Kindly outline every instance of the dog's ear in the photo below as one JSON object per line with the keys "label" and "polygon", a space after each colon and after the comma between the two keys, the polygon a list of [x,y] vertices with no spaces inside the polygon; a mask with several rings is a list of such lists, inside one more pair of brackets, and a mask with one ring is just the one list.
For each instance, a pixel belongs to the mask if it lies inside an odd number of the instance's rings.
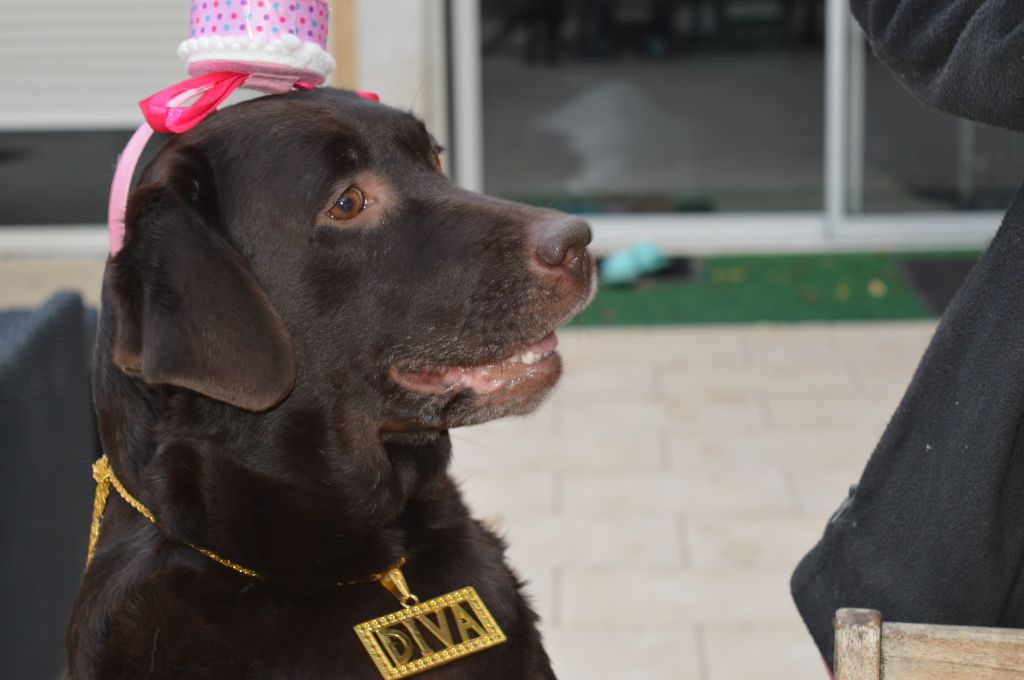
{"label": "dog's ear", "polygon": [[266,410],[281,401],[293,389],[295,366],[290,336],[267,296],[228,237],[219,218],[211,168],[199,151],[181,147],[164,151],[147,171],[142,185],[131,194],[126,217],[126,241],[123,249],[111,260],[108,279],[116,322],[113,361],[120,369],[153,385],[175,385],[251,411]]}

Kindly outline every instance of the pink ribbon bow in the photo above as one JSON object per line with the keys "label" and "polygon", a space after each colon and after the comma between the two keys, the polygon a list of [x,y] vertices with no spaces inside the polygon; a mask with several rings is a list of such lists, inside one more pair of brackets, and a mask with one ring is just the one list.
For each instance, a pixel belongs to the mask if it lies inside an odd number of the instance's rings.
{"label": "pink ribbon bow", "polygon": [[[158,92],[143,100],[139,104],[146,121],[154,131],[162,133],[180,133],[189,130],[212,113],[225,100],[249,78],[249,74],[241,73],[210,73],[186,80]],[[189,106],[178,105],[198,95],[198,99]]]}

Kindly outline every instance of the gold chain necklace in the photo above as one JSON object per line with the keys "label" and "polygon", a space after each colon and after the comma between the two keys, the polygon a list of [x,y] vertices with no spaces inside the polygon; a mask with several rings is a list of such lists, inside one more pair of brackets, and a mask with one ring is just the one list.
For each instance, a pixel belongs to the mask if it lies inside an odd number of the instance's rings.
{"label": "gold chain necklace", "polygon": [[[396,565],[360,580],[340,582],[336,585],[351,585],[378,582],[399,601],[404,609],[357,625],[353,628],[384,679],[393,680],[410,676],[505,642],[506,637],[472,586],[445,594],[422,603],[409,589],[401,569],[407,560],[403,556]],[[122,499],[154,525],[160,526],[154,514],[142,503],[128,492],[112,470],[105,454],[92,466],[93,476],[97,483],[86,566],[91,563],[99,540],[103,515],[112,486]],[[261,573],[221,556],[208,549],[186,542],[187,546],[219,564],[245,576],[262,579]]]}
{"label": "gold chain necklace", "polygon": [[[86,566],[92,561],[100,534],[103,513],[112,487],[122,499],[154,525],[159,527],[160,525],[155,516],[143,503],[130,494],[114,473],[105,454],[92,465],[93,477],[97,483]],[[262,575],[258,572],[219,555],[208,549],[188,542],[183,542],[189,547],[221,565],[247,576],[262,579]],[[353,585],[383,581],[392,570],[400,569],[407,560],[403,556],[396,565],[383,572],[372,574],[364,579],[340,582],[336,585]]]}

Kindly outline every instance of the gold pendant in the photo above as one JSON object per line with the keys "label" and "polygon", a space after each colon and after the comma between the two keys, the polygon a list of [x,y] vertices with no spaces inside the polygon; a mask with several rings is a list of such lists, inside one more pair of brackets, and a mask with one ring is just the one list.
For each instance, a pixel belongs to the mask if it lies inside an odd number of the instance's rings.
{"label": "gold pendant", "polygon": [[458,660],[466,656],[505,642],[505,636],[476,592],[474,588],[468,587],[420,603],[411,593],[399,568],[393,566],[381,579],[382,585],[398,598],[404,609],[357,625],[353,628],[385,680],[404,678]]}

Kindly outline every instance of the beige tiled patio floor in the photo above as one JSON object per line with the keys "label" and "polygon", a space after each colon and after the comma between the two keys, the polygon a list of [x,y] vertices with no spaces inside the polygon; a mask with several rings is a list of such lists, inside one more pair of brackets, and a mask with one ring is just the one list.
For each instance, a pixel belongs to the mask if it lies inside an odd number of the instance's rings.
{"label": "beige tiled patio floor", "polygon": [[534,415],[454,431],[455,470],[475,511],[506,531],[511,559],[529,583],[557,672],[562,680],[641,679],[704,680],[796,680],[825,678],[823,666],[788,596],[788,576],[857,478],[930,337],[935,323],[918,322],[565,331],[560,335],[566,373],[554,396]]}
{"label": "beige tiled patio floor", "polygon": [[[510,557],[529,582],[553,660],[561,680],[823,680],[824,670],[788,596],[788,575],[857,477],[933,331],[933,322],[578,330],[560,334],[567,374],[551,399],[534,415],[454,431],[456,472],[475,511],[503,529],[510,540]],[[0,261],[0,306],[36,304],[57,287],[83,288],[90,303],[98,301],[101,261],[19,261]]]}

